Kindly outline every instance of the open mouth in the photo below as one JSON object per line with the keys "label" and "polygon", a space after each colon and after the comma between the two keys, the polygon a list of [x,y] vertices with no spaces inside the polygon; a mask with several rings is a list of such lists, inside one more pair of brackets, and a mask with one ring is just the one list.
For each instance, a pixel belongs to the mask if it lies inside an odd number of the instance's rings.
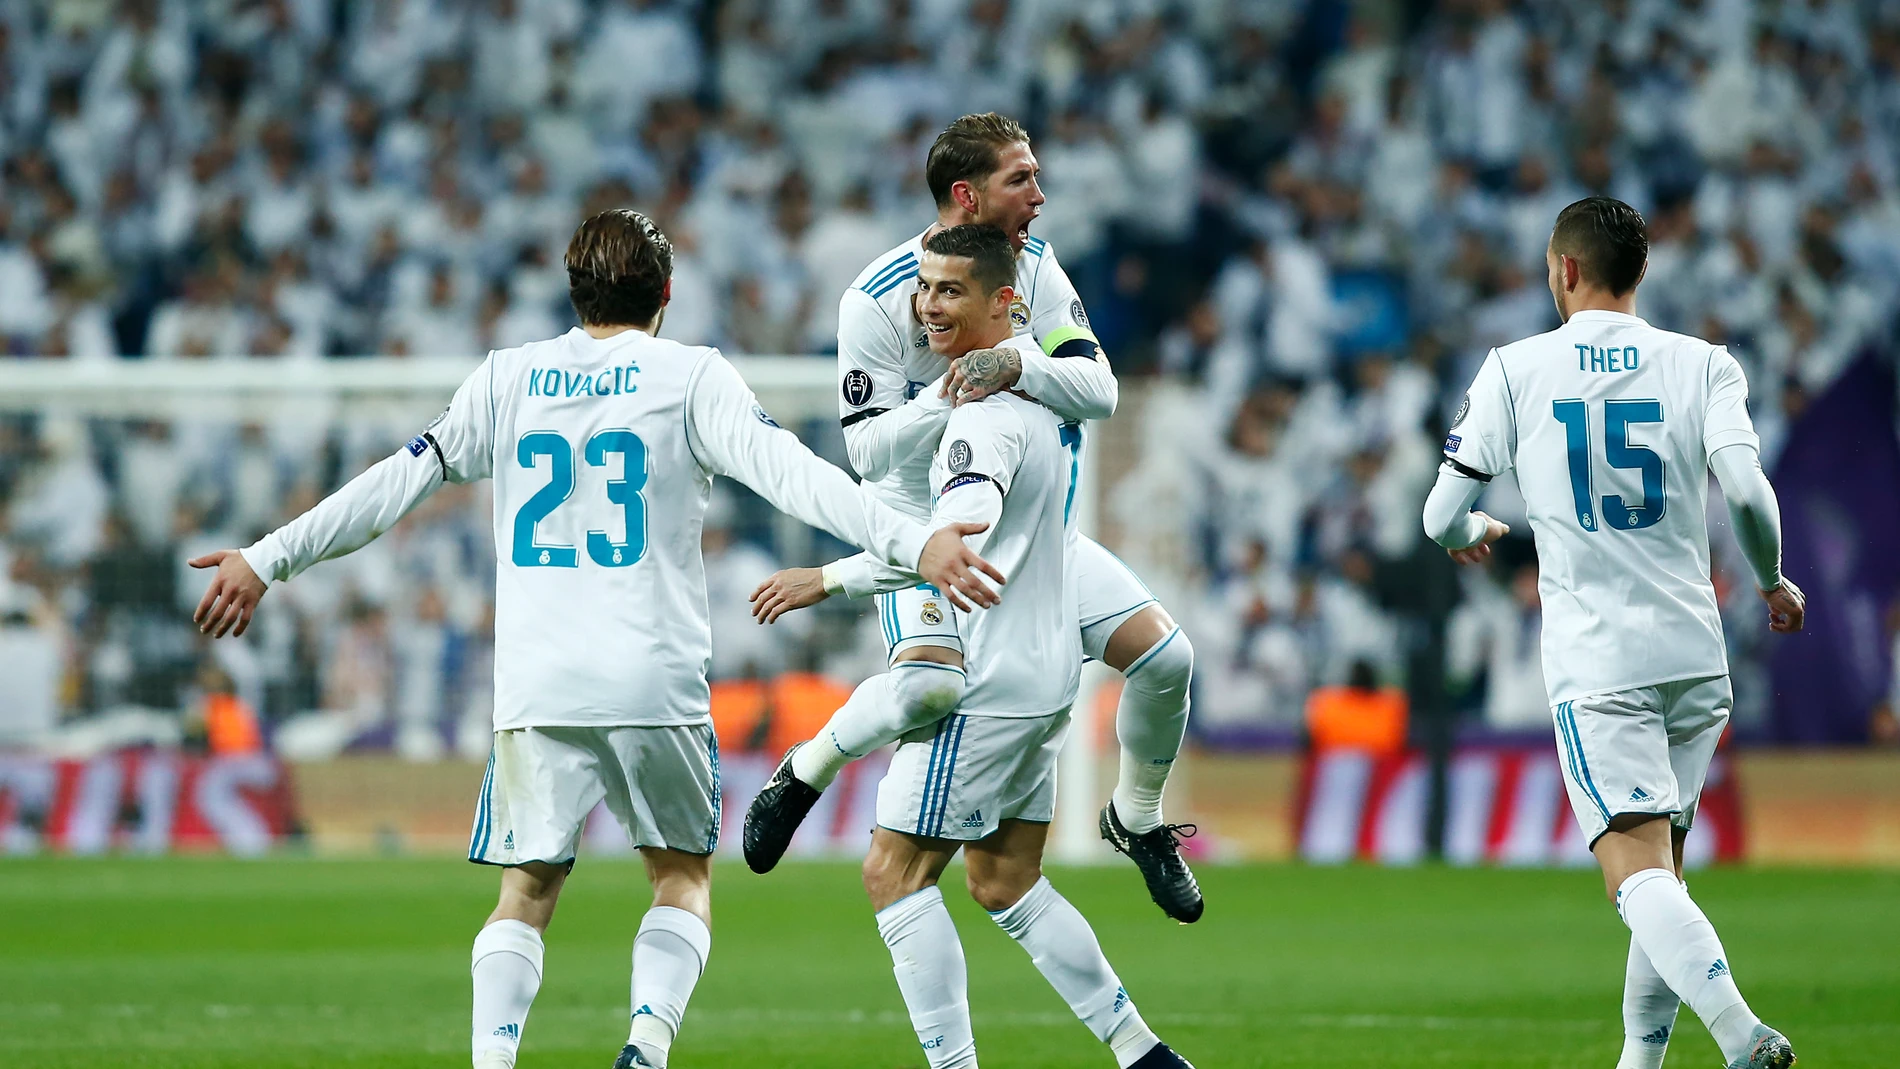
{"label": "open mouth", "polygon": [[949,324],[938,324],[927,322],[923,324],[927,333],[931,335],[940,335],[949,332],[953,327]]}

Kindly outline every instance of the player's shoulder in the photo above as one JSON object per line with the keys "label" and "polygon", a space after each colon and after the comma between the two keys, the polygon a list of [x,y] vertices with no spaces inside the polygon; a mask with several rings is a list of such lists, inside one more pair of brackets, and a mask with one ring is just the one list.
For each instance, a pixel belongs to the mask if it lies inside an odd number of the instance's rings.
{"label": "player's shoulder", "polygon": [[1027,239],[1022,250],[1024,262],[1053,262],[1055,257],[1053,252],[1047,241],[1031,234]]}
{"label": "player's shoulder", "polygon": [[876,300],[883,300],[900,289],[903,284],[916,276],[922,248],[922,237],[921,233],[876,258],[853,281],[851,291],[861,292]]}

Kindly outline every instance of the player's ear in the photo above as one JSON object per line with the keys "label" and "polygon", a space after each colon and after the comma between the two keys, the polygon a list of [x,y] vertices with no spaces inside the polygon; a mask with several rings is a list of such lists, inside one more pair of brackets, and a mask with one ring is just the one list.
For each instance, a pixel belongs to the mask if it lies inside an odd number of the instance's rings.
{"label": "player's ear", "polygon": [[1016,298],[1016,294],[1012,286],[1006,284],[997,288],[991,298],[992,306],[992,318],[998,318],[1007,315]]}
{"label": "player's ear", "polygon": [[662,309],[671,301],[672,279],[669,277],[664,284],[660,300]]}
{"label": "player's ear", "polygon": [[952,184],[950,191],[953,199],[960,208],[974,216],[977,211],[977,197],[975,186],[967,180],[960,180]]}
{"label": "player's ear", "polygon": [[1568,292],[1576,289],[1580,282],[1581,269],[1579,261],[1575,258],[1566,254],[1561,257],[1561,268],[1563,276],[1564,290]]}

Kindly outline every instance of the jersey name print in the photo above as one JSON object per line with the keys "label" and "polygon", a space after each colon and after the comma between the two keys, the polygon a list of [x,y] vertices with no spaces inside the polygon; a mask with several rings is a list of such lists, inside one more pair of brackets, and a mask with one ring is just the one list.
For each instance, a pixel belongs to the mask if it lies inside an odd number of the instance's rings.
{"label": "jersey name print", "polygon": [[1709,456],[1728,444],[1758,444],[1746,409],[1747,387],[1741,368],[1727,350],[1692,337],[1658,330],[1636,316],[1596,310],[1575,313],[1560,329],[1492,351],[1480,368],[1444,450],[1448,460],[1479,479],[1515,470],[1537,546],[1544,617],[1544,673],[1552,705],[1593,694],[1727,673],[1727,662],[1719,611],[1710,577],[1706,509]]}

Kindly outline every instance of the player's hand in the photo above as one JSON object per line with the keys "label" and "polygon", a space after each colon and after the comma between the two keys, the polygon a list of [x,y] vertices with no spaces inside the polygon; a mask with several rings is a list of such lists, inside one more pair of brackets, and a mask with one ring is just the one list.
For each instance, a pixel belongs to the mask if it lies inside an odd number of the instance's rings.
{"label": "player's hand", "polygon": [[1466,548],[1446,551],[1453,560],[1462,564],[1476,564],[1481,562],[1491,554],[1491,545],[1508,533],[1510,529],[1508,525],[1482,512],[1473,512],[1486,522],[1486,532],[1477,543]]}
{"label": "player's hand", "polygon": [[1021,350],[1011,347],[974,350],[953,360],[944,378],[944,385],[940,390],[940,396],[953,397],[955,405],[973,402],[1014,387],[1020,378],[1022,370]]}
{"label": "player's hand", "polygon": [[792,568],[778,571],[766,579],[750,596],[751,611],[759,624],[771,624],[785,613],[818,604],[829,596],[825,588],[822,568]]}
{"label": "player's hand", "polygon": [[1761,592],[1761,596],[1770,608],[1770,630],[1776,633],[1794,633],[1803,630],[1805,614],[1805,595],[1793,582],[1784,576],[1780,585],[1772,590]]}
{"label": "player's hand", "polygon": [[1007,581],[999,571],[964,544],[963,537],[987,531],[989,525],[982,523],[953,523],[933,533],[920,556],[918,572],[923,579],[944,593],[955,607],[964,611],[972,611],[972,605],[987,608],[1000,603],[1000,595],[984,581],[979,571],[1001,585]]}
{"label": "player's hand", "polygon": [[193,621],[202,632],[219,639],[229,632],[234,637],[243,635],[267,586],[237,550],[220,550],[189,560],[189,565],[195,569],[216,568],[216,572],[193,616]]}

